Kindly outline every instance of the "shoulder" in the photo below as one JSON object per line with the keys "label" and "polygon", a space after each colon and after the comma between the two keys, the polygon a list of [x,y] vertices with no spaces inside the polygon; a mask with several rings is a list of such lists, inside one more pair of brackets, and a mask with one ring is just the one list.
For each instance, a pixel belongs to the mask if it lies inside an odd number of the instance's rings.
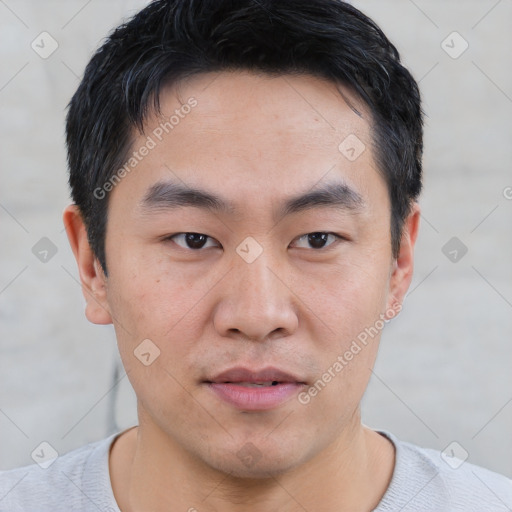
{"label": "shoulder", "polygon": [[12,512],[37,510],[41,512],[51,511],[56,512],[74,510],[102,510],[106,512],[118,512],[110,483],[108,467],[108,455],[110,447],[119,432],[107,438],[83,446],[58,457],[52,461],[48,457],[44,458],[44,447],[41,455],[46,463],[34,464],[0,472],[0,512]]}
{"label": "shoulder", "polygon": [[414,444],[399,440],[390,432],[378,431],[394,443],[396,451],[396,462],[392,480],[384,497],[375,512],[385,512],[398,509],[404,512],[421,510],[425,512],[479,512],[483,510],[501,512],[510,512],[512,508],[512,480],[505,476],[457,458],[453,452],[446,454],[434,449],[421,447]]}

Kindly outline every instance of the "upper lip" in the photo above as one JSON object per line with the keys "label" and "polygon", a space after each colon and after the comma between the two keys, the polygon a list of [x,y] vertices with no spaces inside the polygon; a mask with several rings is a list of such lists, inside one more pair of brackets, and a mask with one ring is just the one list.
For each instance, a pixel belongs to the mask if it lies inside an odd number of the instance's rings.
{"label": "upper lip", "polygon": [[305,383],[302,379],[292,374],[274,367],[267,367],[260,370],[252,370],[242,367],[236,367],[227,370],[208,380],[209,383],[232,383],[243,382],[260,383],[273,381],[284,382]]}

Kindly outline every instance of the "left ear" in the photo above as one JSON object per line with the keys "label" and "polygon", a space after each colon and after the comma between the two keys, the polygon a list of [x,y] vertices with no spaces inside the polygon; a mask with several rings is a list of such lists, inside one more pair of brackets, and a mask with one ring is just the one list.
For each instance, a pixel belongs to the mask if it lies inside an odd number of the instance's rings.
{"label": "left ear", "polygon": [[71,204],[64,209],[63,216],[63,220],[72,251],[77,262],[82,288],[82,292],[86,302],[85,314],[87,319],[94,324],[108,324],[112,323],[107,296],[106,277],[100,264],[89,243],[86,226],[82,216],[76,204]]}
{"label": "left ear", "polygon": [[418,233],[420,216],[420,207],[415,201],[412,206],[409,214],[405,220],[403,226],[399,252],[398,256],[394,261],[389,287],[387,308],[398,313],[397,308],[400,304],[400,308],[412,280],[414,263],[414,248]]}

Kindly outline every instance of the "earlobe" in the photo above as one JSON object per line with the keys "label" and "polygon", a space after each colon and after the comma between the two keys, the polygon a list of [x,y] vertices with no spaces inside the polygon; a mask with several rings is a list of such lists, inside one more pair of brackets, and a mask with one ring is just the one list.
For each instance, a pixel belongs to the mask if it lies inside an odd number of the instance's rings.
{"label": "earlobe", "polygon": [[96,324],[110,324],[112,321],[107,299],[107,290],[106,283],[107,279],[97,258],[94,254],[91,248],[88,240],[86,228],[81,214],[77,206],[73,204],[65,208],[63,214],[63,221],[71,248],[77,262],[82,288],[82,292],[86,302],[86,316],[89,321]]}
{"label": "earlobe", "polygon": [[404,222],[402,233],[399,253],[397,258],[394,259],[390,281],[387,306],[389,310],[395,311],[399,310],[412,280],[414,265],[414,248],[418,234],[420,214],[420,207],[416,202],[411,206],[411,211]]}

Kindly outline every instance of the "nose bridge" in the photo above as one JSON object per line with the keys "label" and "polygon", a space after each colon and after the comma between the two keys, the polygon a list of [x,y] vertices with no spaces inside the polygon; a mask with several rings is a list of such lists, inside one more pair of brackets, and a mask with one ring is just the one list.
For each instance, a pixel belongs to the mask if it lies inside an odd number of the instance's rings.
{"label": "nose bridge", "polygon": [[283,299],[283,283],[274,275],[280,272],[271,248],[263,247],[250,237],[237,247],[237,258],[234,266],[235,278],[237,280],[236,291],[237,300],[246,307],[250,307],[256,314],[270,313]]}
{"label": "nose bridge", "polygon": [[215,322],[222,335],[227,336],[235,332],[240,332],[252,339],[263,339],[278,330],[283,335],[289,334],[295,330],[298,323],[291,292],[285,285],[285,278],[277,262],[277,258],[270,250],[256,245],[254,240],[249,240],[237,247],[237,253],[232,267],[229,283],[224,294]]}
{"label": "nose bridge", "polygon": [[281,299],[282,290],[279,288],[283,286],[280,280],[276,277],[276,270],[272,271],[272,267],[277,268],[269,249],[261,253],[254,261],[250,262],[245,260],[241,257],[235,266],[236,278],[239,284],[236,286],[238,298],[247,305],[252,305],[256,307],[262,307],[266,305],[269,309]]}

